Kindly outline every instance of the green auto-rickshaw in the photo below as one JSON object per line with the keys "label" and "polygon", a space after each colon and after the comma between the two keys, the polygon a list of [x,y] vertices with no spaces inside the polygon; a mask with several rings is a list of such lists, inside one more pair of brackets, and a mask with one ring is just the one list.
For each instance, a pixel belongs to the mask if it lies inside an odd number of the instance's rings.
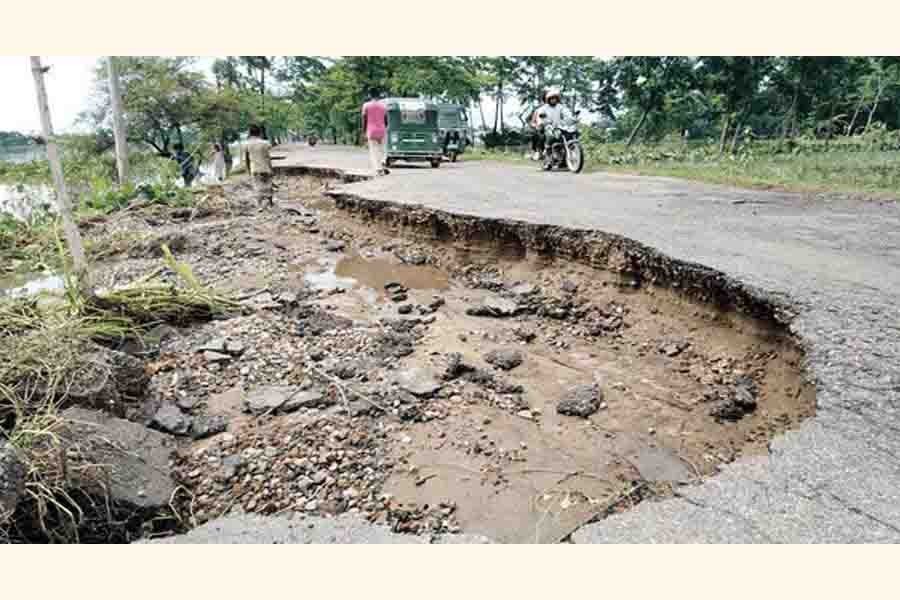
{"label": "green auto-rickshaw", "polygon": [[442,158],[442,148],[438,125],[438,105],[419,99],[405,98],[388,98],[383,101],[387,110],[387,118],[386,167],[397,161],[427,161],[435,168],[440,166]]}
{"label": "green auto-rickshaw", "polygon": [[438,121],[442,145],[442,153],[452,162],[456,162],[458,156],[464,153],[470,143],[469,126],[465,107],[457,104],[439,104],[438,109]]}

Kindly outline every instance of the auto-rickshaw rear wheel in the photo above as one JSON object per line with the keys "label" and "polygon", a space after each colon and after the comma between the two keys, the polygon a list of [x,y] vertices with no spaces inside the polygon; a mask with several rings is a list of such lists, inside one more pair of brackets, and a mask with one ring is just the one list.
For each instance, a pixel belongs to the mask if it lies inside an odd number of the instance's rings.
{"label": "auto-rickshaw rear wheel", "polygon": [[433,159],[432,158],[431,163],[432,168],[439,168],[441,164],[441,160],[439,159]]}

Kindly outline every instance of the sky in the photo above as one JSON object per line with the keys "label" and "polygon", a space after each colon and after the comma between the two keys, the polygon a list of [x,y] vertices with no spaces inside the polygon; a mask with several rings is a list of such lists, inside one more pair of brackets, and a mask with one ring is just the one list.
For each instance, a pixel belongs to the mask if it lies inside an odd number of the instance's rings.
{"label": "sky", "polygon": [[[76,118],[88,105],[93,82],[93,70],[99,57],[93,56],[46,56],[41,58],[43,65],[52,67],[45,76],[51,113],[54,129],[59,132],[73,131]],[[37,108],[36,94],[28,56],[0,56],[0,112],[0,131],[12,130],[31,133],[40,132],[40,120]]]}
{"label": "sky", "polygon": [[[53,127],[56,132],[65,133],[79,130],[76,122],[79,114],[90,106],[90,98],[94,82],[94,69],[101,56],[42,56],[42,65],[51,67],[45,77]],[[36,99],[36,94],[28,56],[7,56],[0,57],[0,131],[18,131],[26,133],[37,133],[41,128]],[[214,57],[198,57],[197,66],[208,73]]]}
{"label": "sky", "polygon": [[[89,107],[95,67],[100,56],[43,56],[42,64],[51,67],[45,76],[53,125],[56,132],[62,133],[78,131],[77,118],[80,113]],[[33,80],[28,56],[0,56],[0,131],[19,131],[25,133],[36,133],[40,131],[40,123]],[[519,121],[515,116],[521,109],[515,99],[510,99],[506,104],[504,112],[508,125],[519,126]],[[486,97],[483,102],[485,118],[489,126],[493,124],[494,103]],[[197,66],[208,73],[214,57],[198,57]],[[473,125],[478,126],[480,119],[477,109],[473,113]]]}

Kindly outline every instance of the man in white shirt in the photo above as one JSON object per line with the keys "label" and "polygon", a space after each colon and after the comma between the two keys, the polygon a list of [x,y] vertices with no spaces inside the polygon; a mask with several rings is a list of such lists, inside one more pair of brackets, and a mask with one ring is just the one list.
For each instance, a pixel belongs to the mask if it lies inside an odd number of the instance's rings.
{"label": "man in white shirt", "polygon": [[561,102],[561,93],[559,89],[555,87],[550,87],[545,94],[545,104],[541,105],[533,114],[532,120],[532,124],[539,133],[541,141],[540,146],[545,149],[547,144],[553,141],[554,130],[566,120],[571,118],[571,113]]}
{"label": "man in white shirt", "polygon": [[245,165],[252,178],[255,195],[261,210],[265,206],[272,207],[274,203],[273,198],[272,172],[270,152],[271,144],[266,140],[262,138],[262,131],[260,127],[252,124],[249,128],[249,137],[242,146],[242,161]]}

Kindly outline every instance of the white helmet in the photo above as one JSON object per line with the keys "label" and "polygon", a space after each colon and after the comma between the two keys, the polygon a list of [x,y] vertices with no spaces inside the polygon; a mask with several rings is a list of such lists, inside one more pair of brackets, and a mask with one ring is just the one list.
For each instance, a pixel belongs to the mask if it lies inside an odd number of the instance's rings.
{"label": "white helmet", "polygon": [[550,98],[555,96],[557,99],[561,99],[561,93],[558,87],[553,86],[547,89],[545,96],[545,101],[549,101]]}

